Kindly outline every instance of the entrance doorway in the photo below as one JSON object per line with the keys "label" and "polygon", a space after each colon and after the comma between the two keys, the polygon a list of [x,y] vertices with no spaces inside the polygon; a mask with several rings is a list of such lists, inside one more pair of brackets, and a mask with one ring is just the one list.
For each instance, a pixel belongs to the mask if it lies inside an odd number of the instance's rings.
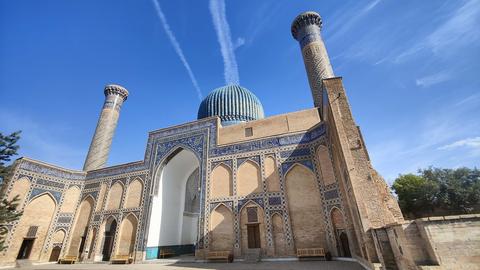
{"label": "entrance doorway", "polygon": [[35,238],[25,238],[23,241],[18,254],[17,259],[28,259],[34,243]]}
{"label": "entrance doorway", "polygon": [[60,246],[56,246],[54,247],[53,247],[50,258],[49,257],[49,262],[53,262],[58,261],[60,255],[61,249],[61,247]]}
{"label": "entrance doorway", "polygon": [[351,257],[351,255],[349,247],[348,237],[344,230],[339,235],[341,248],[342,250],[344,258],[345,257]]}
{"label": "entrance doorway", "polygon": [[259,248],[261,247],[260,240],[260,235],[259,224],[247,224],[248,244],[248,248],[251,249]]}
{"label": "entrance doorway", "polygon": [[116,220],[112,219],[110,224],[109,225],[107,221],[104,238],[103,252],[103,256],[102,260],[105,261],[109,261],[111,257],[111,254],[113,250],[113,246],[115,238],[115,234],[117,225]]}

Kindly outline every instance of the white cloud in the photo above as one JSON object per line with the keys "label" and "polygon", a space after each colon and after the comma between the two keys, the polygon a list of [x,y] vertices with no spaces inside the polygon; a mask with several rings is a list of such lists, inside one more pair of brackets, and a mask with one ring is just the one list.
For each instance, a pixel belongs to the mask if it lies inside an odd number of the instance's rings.
{"label": "white cloud", "polygon": [[355,8],[348,12],[342,12],[341,17],[337,17],[337,19],[330,25],[329,30],[332,33],[329,38],[329,41],[332,42],[336,39],[341,37],[359,23],[357,22],[371,11],[382,1],[380,0],[374,0],[367,5],[362,8]]}
{"label": "white cloud", "polygon": [[201,90],[190,66],[181,48],[179,43],[176,38],[167,21],[166,17],[161,8],[158,0],[152,0],[157,14],[166,33],[169,40],[175,51],[179,57],[187,72],[196,91],[198,99],[202,101],[202,95]]}
{"label": "white cloud", "polygon": [[476,137],[472,138],[468,138],[456,141],[450,144],[448,144],[438,148],[440,150],[448,150],[455,149],[459,148],[464,147],[475,149],[480,149],[480,137]]}
{"label": "white cloud", "polygon": [[220,45],[221,52],[224,63],[224,72],[225,82],[228,84],[239,84],[239,79],[238,68],[234,52],[235,48],[231,38],[231,34],[229,25],[226,16],[225,4],[224,0],[210,0],[209,6],[215,30],[216,30],[218,41]]}
{"label": "white cloud", "polygon": [[447,72],[441,72],[439,73],[423,77],[416,80],[416,85],[418,86],[425,87],[429,87],[435,84],[437,84],[448,80],[451,78],[451,74]]}
{"label": "white cloud", "polygon": [[450,19],[448,20],[427,37],[426,43],[431,48],[434,53],[442,52],[447,52],[453,48],[451,47],[459,47],[477,41],[480,37],[480,31],[478,31],[478,26],[480,22],[480,1],[475,0],[468,1],[454,12]]}
{"label": "white cloud", "polygon": [[478,31],[478,26],[480,22],[480,1],[476,0],[469,0],[451,13],[447,20],[433,31],[425,38],[419,41],[411,41],[409,42],[415,44],[393,57],[392,63],[399,63],[413,58],[412,57],[425,50],[429,50],[434,54],[441,57],[446,57],[450,56],[457,51],[480,40],[480,31]]}

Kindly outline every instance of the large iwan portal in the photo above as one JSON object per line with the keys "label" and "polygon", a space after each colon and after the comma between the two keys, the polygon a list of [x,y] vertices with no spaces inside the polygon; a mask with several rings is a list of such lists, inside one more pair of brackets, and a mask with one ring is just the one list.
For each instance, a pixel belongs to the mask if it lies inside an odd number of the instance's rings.
{"label": "large iwan portal", "polygon": [[199,162],[196,156],[190,151],[182,148],[178,148],[160,165],[156,172],[155,179],[154,195],[152,203],[147,246],[147,259],[154,259],[159,257],[159,250],[166,249],[173,251],[178,255],[181,254],[194,253],[194,247],[197,243],[198,229],[198,217],[200,208],[199,177]]}

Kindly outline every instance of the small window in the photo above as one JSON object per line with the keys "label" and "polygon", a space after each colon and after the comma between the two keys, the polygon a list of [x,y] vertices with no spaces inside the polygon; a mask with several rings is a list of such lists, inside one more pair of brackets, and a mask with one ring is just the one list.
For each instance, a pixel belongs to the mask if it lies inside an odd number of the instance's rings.
{"label": "small window", "polygon": [[248,223],[254,223],[258,222],[257,207],[247,207],[247,217]]}
{"label": "small window", "polygon": [[250,137],[253,136],[253,128],[251,127],[247,128],[245,128],[245,135],[246,137]]}
{"label": "small window", "polygon": [[30,226],[27,233],[27,238],[34,238],[36,237],[37,229],[38,231],[38,226]]}

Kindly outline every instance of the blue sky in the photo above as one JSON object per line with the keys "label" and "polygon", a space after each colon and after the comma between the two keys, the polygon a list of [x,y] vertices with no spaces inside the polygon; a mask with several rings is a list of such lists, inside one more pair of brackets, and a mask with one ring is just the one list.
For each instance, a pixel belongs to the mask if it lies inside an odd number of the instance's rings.
{"label": "blue sky", "polygon": [[324,21],[323,34],[335,74],[343,78],[355,119],[361,128],[374,165],[390,183],[399,173],[414,172],[429,165],[445,167],[476,166],[480,165],[480,30],[480,0],[450,1],[395,1],[391,0],[347,1],[224,1],[219,0],[191,1],[183,0],[155,2],[151,0],[97,1],[14,1],[0,0],[0,130],[5,133],[23,129],[20,155],[75,169],[81,169],[103,102],[103,86],[109,83],[120,83],[130,91],[130,96],[124,105],[112,147],[109,165],[142,160],[149,131],[195,120],[200,99],[227,81],[238,81],[257,95],[262,102],[267,116],[311,108],[312,101],[299,47],[290,35],[290,25],[295,16],[304,11],[313,10],[321,14]]}

